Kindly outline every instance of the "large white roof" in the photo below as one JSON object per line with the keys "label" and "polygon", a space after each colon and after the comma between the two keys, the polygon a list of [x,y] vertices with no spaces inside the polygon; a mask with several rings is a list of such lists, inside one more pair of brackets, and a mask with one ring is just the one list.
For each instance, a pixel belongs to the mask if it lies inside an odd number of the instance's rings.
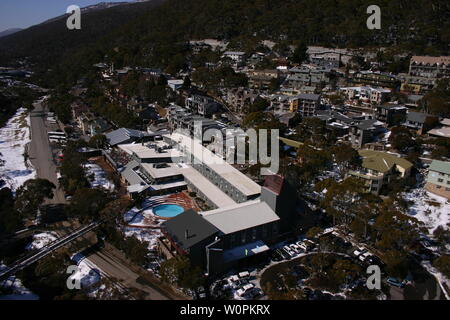
{"label": "large white roof", "polygon": [[268,204],[259,200],[252,201],[248,201],[244,203],[209,211],[200,213],[204,218],[218,229],[225,234],[228,234],[280,220],[277,214],[270,208]]}
{"label": "large white roof", "polygon": [[185,152],[193,154],[195,158],[201,161],[217,174],[222,177],[246,196],[251,196],[261,194],[261,186],[256,183],[244,174],[229,164],[224,160],[200,144],[189,137],[178,133],[174,133],[167,136],[178,144],[181,149]]}
{"label": "large white roof", "polygon": [[143,159],[149,159],[168,158],[172,157],[176,158],[180,157],[181,153],[175,149],[167,149],[162,152],[158,152],[157,149],[148,147],[149,144],[154,144],[158,147],[162,147],[167,146],[167,143],[160,141],[155,142],[147,143],[143,145],[140,143],[136,143],[119,145],[118,147],[130,155],[135,154],[138,158]]}
{"label": "large white roof", "polygon": [[189,166],[185,165],[184,168],[179,169],[179,172],[182,173],[185,179],[196,187],[205,196],[219,208],[223,207],[227,207],[231,205],[235,205],[236,202],[196,170]]}

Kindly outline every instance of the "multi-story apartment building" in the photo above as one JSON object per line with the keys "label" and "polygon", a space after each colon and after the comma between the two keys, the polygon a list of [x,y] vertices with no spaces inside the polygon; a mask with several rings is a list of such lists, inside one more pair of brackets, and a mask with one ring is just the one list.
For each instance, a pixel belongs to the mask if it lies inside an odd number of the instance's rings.
{"label": "multi-story apartment building", "polygon": [[450,77],[450,56],[441,56],[437,57],[429,56],[413,56],[410,60],[409,75],[414,76],[437,79],[445,77]]}
{"label": "multi-story apartment building", "polygon": [[283,88],[300,89],[306,86],[311,86],[316,88],[322,84],[328,82],[330,78],[329,79],[330,70],[322,67],[317,67],[309,65],[304,65],[299,68],[293,68],[289,69],[289,74],[284,81],[282,85]]}
{"label": "multi-story apartment building", "polygon": [[243,113],[245,107],[251,105],[256,99],[259,95],[259,92],[256,90],[240,87],[242,88],[233,88],[227,91],[226,100],[229,108],[234,112],[239,113]]}
{"label": "multi-story apartment building", "polygon": [[290,97],[289,102],[290,100],[290,112],[298,112],[304,117],[309,117],[315,115],[320,106],[320,100],[321,96],[317,94],[301,94],[296,96]]}
{"label": "multi-story apartment building", "polygon": [[223,57],[226,57],[232,60],[234,65],[238,67],[244,65],[246,60],[246,54],[245,52],[237,51],[226,51],[223,55]]}
{"label": "multi-story apartment building", "polygon": [[384,127],[384,123],[381,122],[375,119],[367,119],[360,121],[356,124],[352,124],[350,130],[350,140],[353,146],[357,148],[362,148],[364,144],[368,143],[373,141],[375,136],[382,131]]}
{"label": "multi-story apartment building", "polygon": [[353,100],[359,100],[364,103],[369,104],[377,105],[381,104],[386,101],[389,97],[391,93],[391,89],[377,88],[366,86],[358,86],[356,87],[346,87],[340,88],[340,91],[346,95],[348,99]]}
{"label": "multi-story apartment building", "polygon": [[409,111],[406,116],[406,120],[403,124],[403,127],[404,126],[417,131],[419,134],[423,134],[427,132],[429,130],[433,128],[439,123],[438,118],[438,117],[424,113],[416,112]]}
{"label": "multi-story apartment building", "polygon": [[405,121],[408,108],[402,105],[391,104],[387,104],[385,105],[381,105],[376,107],[376,115],[377,119],[388,124],[389,125],[399,124],[404,122]]}
{"label": "multi-story apartment building", "polygon": [[278,80],[280,75],[278,70],[252,70],[247,72],[248,82],[248,87],[252,89],[256,89],[265,90],[269,89],[270,86],[273,79],[277,79]]}
{"label": "multi-story apartment building", "polygon": [[289,112],[290,108],[290,100],[292,97],[291,95],[277,94],[273,94],[269,96],[268,97],[271,106],[268,108],[276,114],[284,113]]}
{"label": "multi-story apartment building", "polygon": [[409,161],[391,154],[383,152],[371,150],[359,150],[358,153],[363,159],[361,167],[353,170],[349,170],[348,175],[362,179],[364,182],[364,187],[366,192],[371,192],[375,194],[379,194],[383,186],[389,183],[393,175],[396,174],[403,178],[408,177],[411,171],[412,165]]}
{"label": "multi-story apartment building", "polygon": [[398,86],[399,82],[396,76],[391,74],[385,73],[376,72],[368,71],[360,71],[353,74],[353,78],[352,81],[357,84],[370,86],[377,87],[385,87],[394,88]]}
{"label": "multi-story apartment building", "polygon": [[431,192],[444,197],[450,200],[450,162],[444,161],[433,160],[428,170],[428,176],[427,174],[425,189]]}
{"label": "multi-story apartment building", "polygon": [[404,93],[417,94],[422,94],[427,92],[435,86],[437,79],[435,78],[424,77],[411,75],[402,73],[398,75],[399,80],[401,81],[400,92]]}
{"label": "multi-story apartment building", "polygon": [[214,113],[219,111],[221,105],[212,98],[204,95],[194,94],[185,100],[186,108],[192,112],[206,117],[210,116]]}
{"label": "multi-story apartment building", "polygon": [[158,239],[158,247],[160,252],[169,258],[178,255],[188,256],[192,264],[200,267],[208,274],[213,275],[225,272],[242,261],[250,260],[255,261],[270,250],[269,246],[277,242],[280,234],[292,229],[305,213],[305,209],[297,197],[293,188],[280,176],[269,176],[262,188],[261,199],[249,201],[218,209],[198,213],[192,210],[188,210],[166,222],[162,226],[163,237]]}

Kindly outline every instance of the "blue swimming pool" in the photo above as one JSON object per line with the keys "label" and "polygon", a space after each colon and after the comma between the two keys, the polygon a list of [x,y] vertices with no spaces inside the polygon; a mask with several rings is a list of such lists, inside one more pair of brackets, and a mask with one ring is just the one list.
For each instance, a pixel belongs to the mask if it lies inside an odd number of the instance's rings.
{"label": "blue swimming pool", "polygon": [[162,204],[164,205],[159,205],[152,209],[154,214],[164,218],[171,218],[176,216],[184,212],[184,208],[178,205],[174,204]]}

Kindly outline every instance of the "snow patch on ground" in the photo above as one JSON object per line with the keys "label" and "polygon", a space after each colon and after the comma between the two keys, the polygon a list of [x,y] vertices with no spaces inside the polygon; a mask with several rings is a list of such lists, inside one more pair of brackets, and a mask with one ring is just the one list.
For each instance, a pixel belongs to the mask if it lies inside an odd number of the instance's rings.
{"label": "snow patch on ground", "polygon": [[434,194],[422,188],[419,188],[403,194],[405,200],[411,201],[411,204],[408,209],[407,213],[425,224],[431,234],[439,225],[448,230],[448,225],[450,222],[450,202],[445,198]]}
{"label": "snow patch on ground", "polygon": [[142,242],[147,241],[149,244],[147,249],[152,250],[156,249],[157,241],[158,238],[162,236],[162,232],[158,229],[148,228],[140,228],[126,227],[124,231],[126,237],[128,237],[135,236],[138,240]]}
{"label": "snow patch on ground", "polygon": [[155,196],[144,199],[141,205],[141,208],[135,207],[128,211],[124,215],[124,221],[129,225],[124,228],[125,237],[135,236],[139,240],[149,242],[149,250],[156,248],[157,240],[162,234],[158,226],[164,221],[155,216],[153,212],[154,207],[164,202],[168,195],[164,196]]}
{"label": "snow patch on ground", "polygon": [[30,118],[26,108],[20,108],[12,118],[7,122],[6,126],[0,129],[0,161],[2,165],[0,167],[0,180],[4,180],[6,186],[10,188],[14,191],[22,185],[26,181],[36,177],[36,172],[29,161],[25,161],[24,155],[26,146],[31,140],[30,133]]}
{"label": "snow patch on ground", "polygon": [[[0,296],[0,300],[39,300],[39,297],[28,289],[24,287],[20,279],[19,279],[14,276],[11,276],[5,280],[0,282]],[[5,265],[0,263],[0,271],[4,270],[6,267]],[[6,293],[2,295],[1,293]]]}
{"label": "snow patch on ground", "polygon": [[99,268],[82,254],[79,253],[72,256],[71,260],[77,263],[78,270],[70,276],[70,279],[80,281],[81,287],[82,289],[90,288],[101,280],[101,272]]}
{"label": "snow patch on ground", "polygon": [[114,183],[107,178],[107,174],[106,173],[99,165],[95,164],[85,164],[84,167],[92,188],[103,188],[107,190],[112,191],[114,190]]}
{"label": "snow patch on ground", "polygon": [[29,244],[26,247],[27,250],[31,250],[40,249],[44,247],[54,241],[58,238],[57,234],[53,232],[43,232],[45,233],[35,234],[33,237],[33,241]]}
{"label": "snow patch on ground", "polygon": [[439,271],[435,268],[433,267],[429,261],[423,261],[421,264],[427,271],[435,277],[439,284],[447,300],[450,300],[450,296],[443,285],[445,283],[447,287],[449,287],[450,289],[450,280],[446,277]]}

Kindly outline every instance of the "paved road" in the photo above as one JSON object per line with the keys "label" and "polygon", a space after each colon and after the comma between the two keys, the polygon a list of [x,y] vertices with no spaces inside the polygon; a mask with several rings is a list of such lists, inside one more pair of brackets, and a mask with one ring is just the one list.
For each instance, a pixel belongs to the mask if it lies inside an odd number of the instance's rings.
{"label": "paved road", "polygon": [[[119,288],[137,289],[146,293],[148,295],[144,299],[155,300],[160,300],[189,299],[189,297],[185,297],[166,288],[162,288],[157,280],[153,281],[138,282],[137,279],[144,275],[148,278],[154,278],[154,276],[148,271],[135,265],[126,258],[123,253],[113,246],[108,243],[105,243],[104,247],[98,250],[92,251],[86,255],[86,259],[95,264],[102,274],[108,278],[116,280]],[[61,236],[65,236],[70,232],[70,228],[57,230],[57,233]],[[85,234],[78,239],[84,239],[89,241],[93,241],[89,234]]]}
{"label": "paved road", "polygon": [[[48,138],[46,122],[45,123],[46,111],[41,103],[34,103],[34,109],[31,114],[31,126],[32,140],[29,149],[30,160],[37,171],[37,177],[46,179],[54,183],[58,187],[54,192],[54,198],[47,201],[47,204],[57,204],[66,203],[63,190],[59,188],[56,172],[56,166],[53,160],[52,152]],[[171,294],[163,293],[154,286],[141,284],[136,281],[141,275],[133,271],[127,263],[119,258],[117,254],[113,254],[113,250],[103,249],[88,256],[88,259],[100,269],[111,277],[117,279],[126,287],[139,289],[147,293],[147,299],[158,300],[165,300],[179,298]]]}
{"label": "paved road", "polygon": [[106,274],[115,279],[119,280],[124,287],[131,288],[135,288],[144,291],[147,295],[146,299],[153,300],[168,300],[172,298],[149,286],[136,282],[140,275],[130,269],[130,267],[124,264],[124,262],[110,251],[105,249],[103,249],[88,256],[87,258]]}
{"label": "paved road", "polygon": [[31,162],[36,169],[38,178],[46,179],[54,183],[57,188],[54,192],[54,198],[47,200],[46,204],[58,204],[65,203],[65,198],[63,190],[59,188],[56,172],[56,166],[54,162],[49,140],[48,141],[47,127],[45,121],[46,116],[44,108],[41,103],[34,103],[34,109],[31,113],[30,120],[31,118],[31,129],[32,139],[29,148],[29,154]]}

